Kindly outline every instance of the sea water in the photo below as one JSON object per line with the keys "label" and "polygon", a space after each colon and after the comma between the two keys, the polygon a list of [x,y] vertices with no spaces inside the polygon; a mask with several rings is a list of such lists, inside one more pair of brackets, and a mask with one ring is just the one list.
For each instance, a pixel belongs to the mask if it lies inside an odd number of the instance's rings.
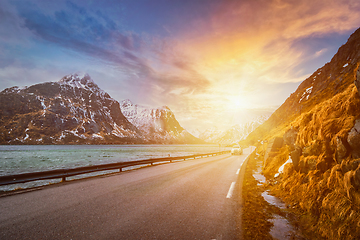
{"label": "sea water", "polygon": [[[228,148],[220,147],[217,145],[0,145],[0,176],[32,172],[36,172],[57,169],[72,168],[110,163],[135,161],[155,158],[183,156],[229,150]],[[10,191],[21,188],[29,188],[59,182],[60,179],[46,180],[29,182],[29,183],[0,186],[0,191]],[[102,172],[89,174],[81,176],[75,176],[68,179],[79,178],[113,172],[115,170],[110,170]]]}
{"label": "sea water", "polygon": [[0,145],[0,175],[6,175],[66,168],[71,168],[118,162],[124,162],[172,156],[172,157],[214,152],[226,150],[218,145]]}

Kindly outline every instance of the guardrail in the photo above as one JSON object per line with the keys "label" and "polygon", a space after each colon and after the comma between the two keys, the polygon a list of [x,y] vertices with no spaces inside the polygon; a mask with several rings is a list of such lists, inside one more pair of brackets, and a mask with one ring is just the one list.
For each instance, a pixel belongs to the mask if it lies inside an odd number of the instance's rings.
{"label": "guardrail", "polygon": [[39,172],[35,172],[4,176],[0,176],[0,186],[19,183],[23,183],[40,180],[44,180],[61,178],[65,182],[67,177],[95,172],[119,169],[120,172],[122,172],[123,168],[128,167],[140,165],[144,165],[157,163],[162,162],[170,162],[178,160],[194,159],[198,157],[205,157],[214,156],[227,153],[231,151],[222,151],[218,152],[203,154],[199,154],[186,156],[159,158],[126,162],[111,163],[107,164],[87,166],[69,169],[59,169]]}

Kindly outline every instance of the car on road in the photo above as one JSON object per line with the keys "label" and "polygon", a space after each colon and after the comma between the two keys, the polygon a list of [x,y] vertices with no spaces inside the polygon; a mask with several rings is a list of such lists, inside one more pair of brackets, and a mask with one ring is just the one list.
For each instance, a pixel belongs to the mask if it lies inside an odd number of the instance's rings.
{"label": "car on road", "polygon": [[234,146],[231,150],[231,155],[239,155],[243,154],[243,149],[239,146]]}

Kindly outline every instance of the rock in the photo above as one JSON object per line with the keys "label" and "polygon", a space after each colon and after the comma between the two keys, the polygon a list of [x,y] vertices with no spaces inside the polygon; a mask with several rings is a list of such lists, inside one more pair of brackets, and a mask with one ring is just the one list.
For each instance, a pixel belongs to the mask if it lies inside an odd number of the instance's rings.
{"label": "rock", "polygon": [[299,165],[300,171],[302,173],[307,173],[311,170],[315,170],[316,169],[317,161],[316,163],[317,157],[313,156],[310,157],[305,157],[301,158]]}
{"label": "rock", "polygon": [[269,143],[270,145],[272,141],[271,151],[275,151],[279,149],[283,146],[284,140],[283,142],[283,138],[277,137],[276,137]]}
{"label": "rock", "polygon": [[358,167],[354,172],[353,177],[352,181],[353,179],[353,184],[355,188],[355,189],[360,190],[360,166],[358,166]]}
{"label": "rock", "polygon": [[268,144],[267,147],[264,158],[264,166],[267,166],[268,162],[269,159],[275,156],[277,151],[283,146],[283,142],[284,142],[283,138],[278,137],[274,137],[276,138],[271,139]]}
{"label": "rock", "polygon": [[347,141],[349,144],[351,148],[351,153],[353,158],[355,159],[360,158],[360,119],[357,119],[354,126],[350,131],[348,134]]}
{"label": "rock", "polygon": [[[344,140],[338,137],[336,137],[336,141],[335,158],[337,163],[341,164],[341,163],[348,155],[348,151],[349,145],[345,139]],[[346,147],[347,145],[348,147]]]}
{"label": "rock", "polygon": [[288,145],[290,148],[290,149],[294,150],[295,148],[296,138],[297,140],[298,129],[293,127],[290,128],[292,129],[287,130],[283,136],[284,144]]}
{"label": "rock", "polygon": [[294,168],[297,172],[299,169],[300,157],[302,154],[302,149],[300,147],[296,146],[295,145],[295,150],[290,153],[291,158],[294,166]]}
{"label": "rock", "polygon": [[360,65],[358,69],[357,68],[356,78],[354,82],[356,87],[358,91],[359,97],[360,95]]}

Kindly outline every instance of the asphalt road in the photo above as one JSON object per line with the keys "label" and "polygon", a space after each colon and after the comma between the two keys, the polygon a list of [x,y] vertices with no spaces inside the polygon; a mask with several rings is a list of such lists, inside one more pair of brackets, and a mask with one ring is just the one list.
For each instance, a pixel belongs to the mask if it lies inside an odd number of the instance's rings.
{"label": "asphalt road", "polygon": [[236,191],[232,194],[230,187],[238,178],[238,170],[250,150],[246,149],[243,155],[237,156],[225,155],[160,165],[121,173],[116,175],[99,178],[88,179],[15,195],[0,197],[0,239],[236,239],[238,231],[236,227],[237,211],[238,205],[235,197]]}

